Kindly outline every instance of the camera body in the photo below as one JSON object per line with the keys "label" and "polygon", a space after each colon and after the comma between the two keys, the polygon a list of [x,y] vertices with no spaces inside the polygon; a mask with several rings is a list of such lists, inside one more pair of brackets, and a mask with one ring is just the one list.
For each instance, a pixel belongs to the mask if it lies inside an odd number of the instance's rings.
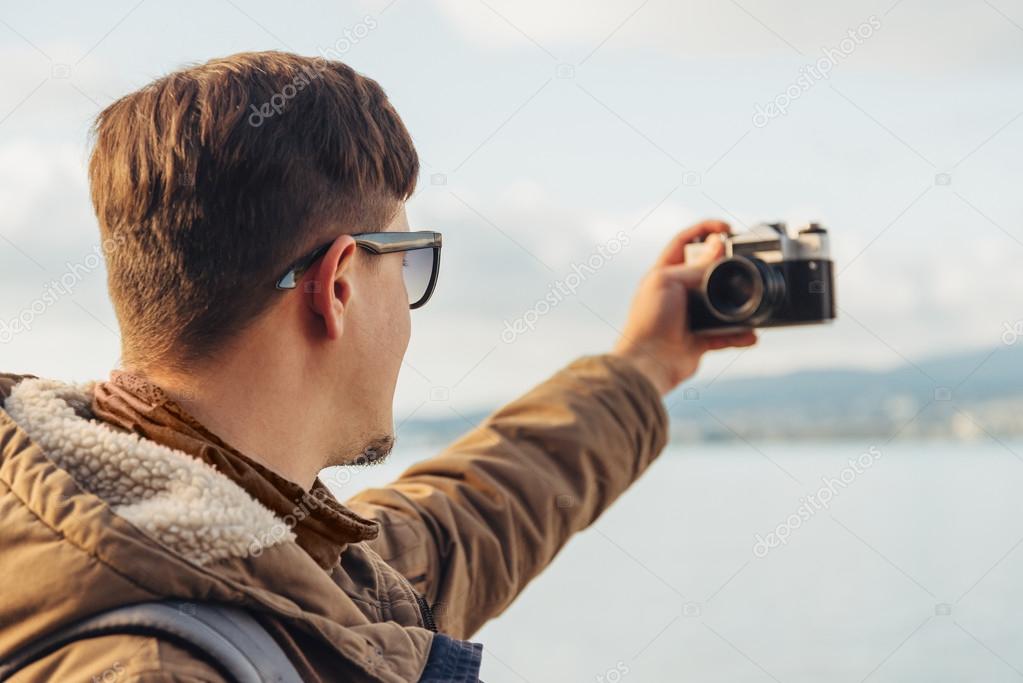
{"label": "camera body", "polygon": [[[834,276],[827,231],[817,223],[811,223],[792,236],[783,223],[757,225],[747,233],[724,236],[725,255],[707,269],[700,288],[688,293],[689,329],[702,334],[727,334],[755,328],[815,324],[832,321],[836,316],[835,305]],[[694,242],[685,246],[685,262],[699,258],[707,246],[704,242]]]}

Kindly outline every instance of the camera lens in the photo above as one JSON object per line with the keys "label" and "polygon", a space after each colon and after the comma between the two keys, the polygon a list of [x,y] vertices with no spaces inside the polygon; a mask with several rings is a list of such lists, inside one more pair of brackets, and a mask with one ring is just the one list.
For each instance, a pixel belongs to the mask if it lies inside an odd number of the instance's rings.
{"label": "camera lens", "polygon": [[779,275],[758,259],[735,257],[722,260],[711,269],[706,276],[704,291],[708,306],[715,316],[726,322],[751,322],[754,317],[761,317],[769,313],[774,304],[781,299],[784,291],[784,282]]}

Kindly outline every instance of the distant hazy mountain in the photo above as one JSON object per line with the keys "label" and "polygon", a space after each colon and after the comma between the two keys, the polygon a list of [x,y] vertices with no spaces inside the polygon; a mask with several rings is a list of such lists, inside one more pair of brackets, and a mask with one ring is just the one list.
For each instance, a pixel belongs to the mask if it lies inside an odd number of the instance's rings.
{"label": "distant hazy mountain", "polygon": [[752,437],[798,438],[873,435],[934,436],[1023,435],[1023,343],[980,351],[959,353],[903,365],[887,371],[842,370],[815,370],[768,377],[721,380],[704,389],[697,383],[674,392],[667,401],[677,435],[719,438]]}
{"label": "distant hazy mountain", "polygon": [[[903,365],[886,371],[844,369],[803,371],[775,376],[722,379],[705,386],[711,379],[702,377],[672,393],[667,400],[674,439],[789,439],[866,437],[884,439],[892,437],[991,438],[1023,436],[1023,339],[1018,344],[977,351],[957,353]],[[416,442],[433,444],[446,443],[485,417],[485,411],[440,419],[409,419],[400,426],[399,437],[403,443]]]}
{"label": "distant hazy mountain", "polygon": [[[999,396],[1023,396],[1023,343],[1017,345],[944,356],[912,364],[908,363],[887,371],[874,371],[839,369],[802,371],[776,376],[720,380],[701,396],[708,405],[741,407],[762,402],[766,398],[792,405],[820,406],[821,401],[841,399],[845,402],[878,405],[894,395],[912,395],[924,400],[932,398],[937,388],[951,389],[957,399],[988,399]],[[679,389],[669,398],[669,402],[682,396],[684,389]]]}

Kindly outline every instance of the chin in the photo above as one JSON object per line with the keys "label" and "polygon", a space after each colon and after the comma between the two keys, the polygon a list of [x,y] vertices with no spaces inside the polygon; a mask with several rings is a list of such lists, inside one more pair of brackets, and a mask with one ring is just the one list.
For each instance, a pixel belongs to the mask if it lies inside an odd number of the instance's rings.
{"label": "chin", "polygon": [[393,448],[395,441],[395,436],[391,433],[385,433],[367,440],[361,451],[354,459],[350,460],[348,464],[367,465],[377,464],[383,462],[390,453]]}

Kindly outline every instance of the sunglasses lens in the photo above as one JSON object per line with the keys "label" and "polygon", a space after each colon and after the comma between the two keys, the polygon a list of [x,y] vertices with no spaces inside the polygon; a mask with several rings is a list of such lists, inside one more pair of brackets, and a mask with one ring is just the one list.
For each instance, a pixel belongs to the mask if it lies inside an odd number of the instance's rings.
{"label": "sunglasses lens", "polygon": [[426,295],[432,277],[434,258],[434,248],[423,248],[404,252],[404,262],[403,266],[404,280],[410,305],[417,303]]}

